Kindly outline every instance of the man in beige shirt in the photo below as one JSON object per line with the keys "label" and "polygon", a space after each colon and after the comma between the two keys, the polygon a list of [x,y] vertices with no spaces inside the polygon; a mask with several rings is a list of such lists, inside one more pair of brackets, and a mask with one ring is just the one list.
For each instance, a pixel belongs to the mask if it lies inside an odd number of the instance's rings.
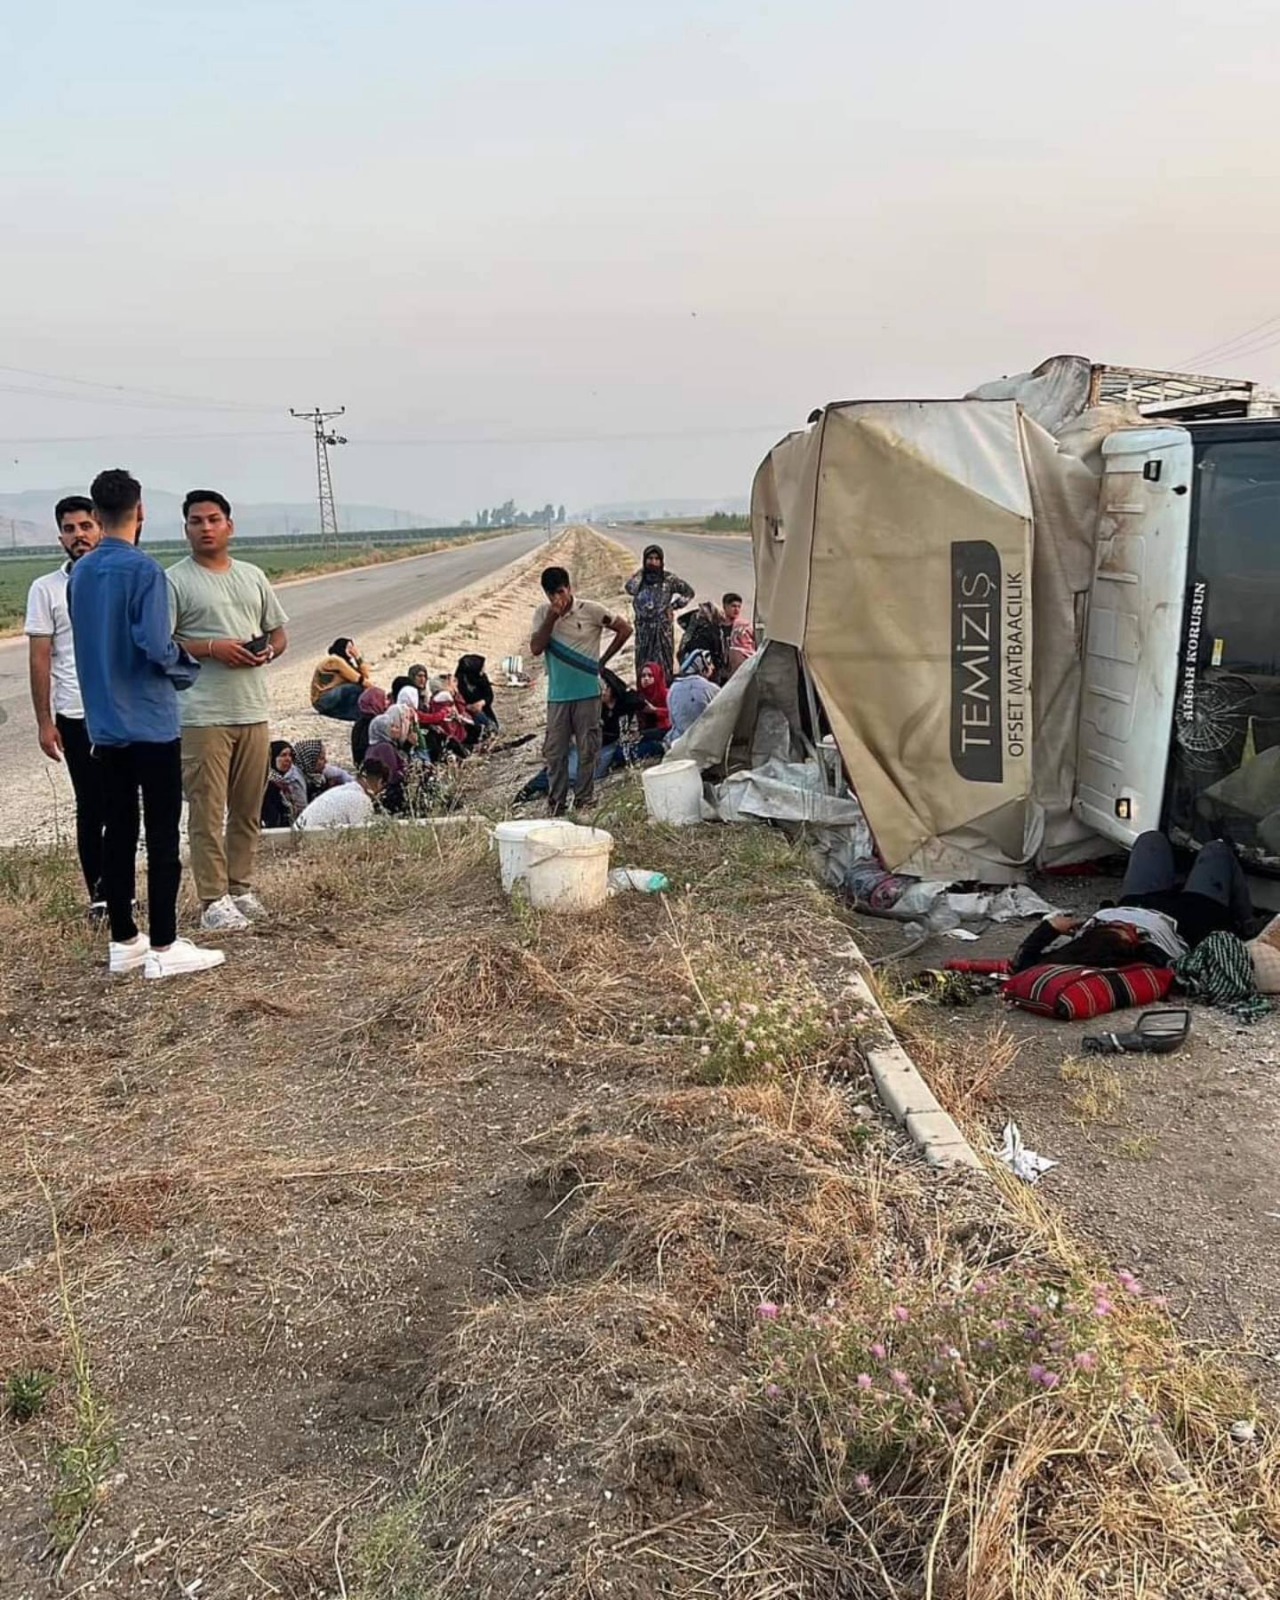
{"label": "man in beige shirt", "polygon": [[[624,645],[634,632],[629,621],[612,615],[597,602],[575,599],[567,569],[549,566],[541,575],[541,585],[548,600],[534,611],[531,652],[547,658],[548,689],[547,728],[543,752],[549,775],[548,815],[561,817],[567,808],[570,747],[577,746],[578,771],[575,789],[575,811],[583,811],[594,803],[595,767],[600,745],[600,671]],[[613,639],[601,656],[601,640],[604,629],[612,630]]]}

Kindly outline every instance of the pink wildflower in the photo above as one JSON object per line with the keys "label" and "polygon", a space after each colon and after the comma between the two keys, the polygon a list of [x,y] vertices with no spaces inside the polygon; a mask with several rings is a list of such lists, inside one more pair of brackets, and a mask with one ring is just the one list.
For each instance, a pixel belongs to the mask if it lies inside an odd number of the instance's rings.
{"label": "pink wildflower", "polygon": [[899,1369],[893,1369],[890,1374],[890,1379],[894,1386],[902,1392],[908,1394],[911,1390],[911,1385],[907,1374]]}
{"label": "pink wildflower", "polygon": [[907,1323],[910,1319],[910,1311],[904,1306],[899,1305],[894,1308],[892,1314],[894,1319],[901,1324]]}
{"label": "pink wildflower", "polygon": [[883,1361],[886,1357],[887,1352],[885,1346],[881,1343],[874,1343],[871,1347],[871,1353],[876,1360]]}
{"label": "pink wildflower", "polygon": [[1114,1308],[1112,1301],[1104,1296],[1100,1295],[1095,1302],[1094,1309],[1095,1315],[1101,1318],[1110,1315]]}
{"label": "pink wildflower", "polygon": [[855,1486],[861,1493],[866,1494],[871,1492],[872,1484],[869,1475],[864,1472],[856,1475],[853,1481]]}
{"label": "pink wildflower", "polygon": [[857,1387],[861,1390],[870,1390],[873,1386],[873,1381],[870,1375],[865,1373],[860,1373],[857,1378]]}
{"label": "pink wildflower", "polygon": [[760,1320],[769,1321],[777,1320],[779,1313],[779,1308],[777,1304],[770,1302],[762,1302],[757,1309],[757,1315]]}
{"label": "pink wildflower", "polygon": [[779,1397],[782,1392],[779,1386],[774,1383],[770,1383],[766,1388],[765,1393],[768,1398],[775,1399]]}
{"label": "pink wildflower", "polygon": [[1077,1369],[1084,1371],[1094,1371],[1097,1365],[1097,1358],[1096,1353],[1090,1350],[1077,1354],[1074,1359],[1074,1364]]}
{"label": "pink wildflower", "polygon": [[1120,1270],[1117,1274],[1118,1280],[1127,1293],[1139,1297],[1143,1292],[1142,1284],[1133,1274],[1125,1270]]}

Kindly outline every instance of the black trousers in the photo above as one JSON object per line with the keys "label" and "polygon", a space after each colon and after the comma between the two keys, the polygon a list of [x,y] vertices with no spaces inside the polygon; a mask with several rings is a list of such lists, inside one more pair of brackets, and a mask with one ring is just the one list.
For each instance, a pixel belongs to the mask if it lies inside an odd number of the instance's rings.
{"label": "black trousers", "polygon": [[78,856],[91,903],[105,899],[102,883],[104,856],[105,807],[101,776],[92,759],[92,749],[84,719],[67,717],[59,714],[55,719],[76,801],[76,827]]}
{"label": "black trousers", "polygon": [[179,835],[182,801],[181,741],[94,747],[94,756],[102,784],[105,814],[103,883],[113,941],[129,941],[139,932],[131,912],[135,888],[135,863],[139,832],[139,796],[146,837],[147,863],[147,902],[151,945],[165,948],[176,939],[178,894],[181,877]]}
{"label": "black trousers", "polygon": [[1120,904],[1159,910],[1173,917],[1184,940],[1193,947],[1213,931],[1224,930],[1241,934],[1253,916],[1248,884],[1238,859],[1228,843],[1216,839],[1201,846],[1184,884],[1179,886],[1173,849],[1169,840],[1157,831],[1148,831],[1135,840],[1121,888]]}

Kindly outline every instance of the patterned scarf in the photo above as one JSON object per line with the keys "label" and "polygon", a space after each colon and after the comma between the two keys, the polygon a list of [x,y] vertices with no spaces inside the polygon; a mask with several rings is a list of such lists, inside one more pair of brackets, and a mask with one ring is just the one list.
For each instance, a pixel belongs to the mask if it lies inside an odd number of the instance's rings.
{"label": "patterned scarf", "polygon": [[1272,1004],[1257,991],[1252,960],[1247,946],[1232,933],[1217,930],[1174,964],[1176,985],[1192,996],[1218,1008],[1242,1023],[1251,1024],[1272,1011]]}

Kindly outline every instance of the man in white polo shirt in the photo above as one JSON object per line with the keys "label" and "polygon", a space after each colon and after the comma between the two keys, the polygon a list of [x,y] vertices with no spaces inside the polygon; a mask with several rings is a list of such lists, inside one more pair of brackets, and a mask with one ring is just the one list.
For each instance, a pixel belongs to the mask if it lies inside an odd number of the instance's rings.
{"label": "man in white polo shirt", "polygon": [[103,533],[90,500],[82,495],[61,498],[54,509],[59,541],[68,559],[53,572],[38,577],[29,588],[24,630],[29,640],[30,685],[40,747],[50,760],[66,763],[75,796],[78,856],[90,899],[90,915],[102,917],[106,910],[102,887],[104,814],[102,784],[92,765],[91,748],[77,676],[67,597],[68,579],[74,563],[99,545]]}

